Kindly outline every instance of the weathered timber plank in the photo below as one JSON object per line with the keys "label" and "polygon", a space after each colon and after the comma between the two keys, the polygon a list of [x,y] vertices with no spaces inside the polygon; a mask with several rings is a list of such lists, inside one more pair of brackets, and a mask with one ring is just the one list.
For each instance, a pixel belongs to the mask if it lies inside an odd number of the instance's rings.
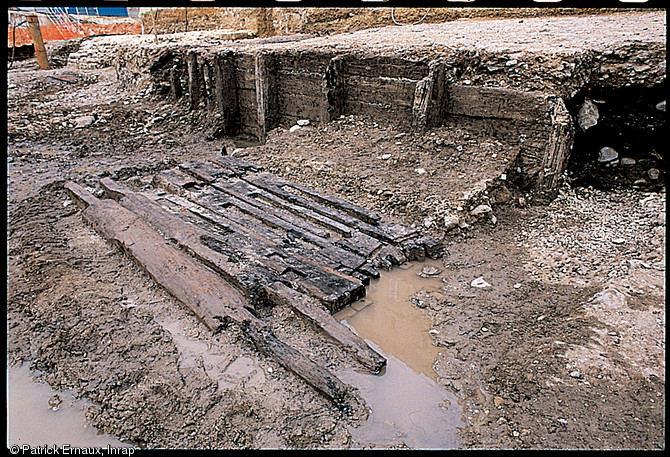
{"label": "weathered timber plank", "polygon": [[328,65],[324,73],[323,80],[323,91],[326,101],[326,114],[322,117],[328,121],[336,119],[344,113],[344,105],[346,97],[345,80],[344,76],[345,72],[344,59],[341,57],[335,57],[329,61]]}
{"label": "weathered timber plank", "polygon": [[[140,215],[149,223],[199,258],[219,268],[233,280],[240,281],[239,277],[246,278],[240,271],[240,262],[233,261],[237,253],[242,253],[249,262],[266,268],[258,273],[263,278],[273,278],[280,281],[288,271],[297,273],[298,277],[292,279],[297,285],[319,300],[333,312],[365,295],[365,288],[358,280],[354,278],[301,255],[287,253],[280,246],[252,231],[232,223],[225,226],[220,219],[217,224],[225,230],[225,234],[206,231],[202,228],[185,222],[177,216],[169,213],[143,195],[126,190],[125,196],[119,201],[123,206]],[[122,186],[104,177],[101,182],[105,188],[114,188],[117,195],[122,195]],[[254,288],[268,284],[267,280],[252,285]],[[268,274],[267,269],[273,270],[277,275]]]}
{"label": "weathered timber plank", "polygon": [[537,122],[550,122],[548,99],[546,94],[519,91],[510,89],[491,88],[468,86],[459,86],[451,85],[447,91],[446,115],[463,115],[471,117],[491,118]]}
{"label": "weathered timber plank", "polygon": [[335,319],[311,298],[289,288],[283,283],[277,282],[271,286],[271,300],[276,303],[282,303],[291,307],[307,318],[356,357],[361,363],[373,373],[377,373],[386,365],[386,359],[374,350],[361,338]]}
{"label": "weathered timber plank", "polygon": [[231,134],[236,132],[239,115],[239,106],[237,94],[237,87],[235,77],[235,66],[230,52],[226,55],[216,55],[213,59],[214,87],[214,93],[217,109],[222,118],[225,134]]}
{"label": "weathered timber plank", "polygon": [[362,207],[353,204],[347,201],[332,196],[326,195],[302,185],[281,180],[278,176],[272,178],[274,184],[281,187],[288,186],[293,188],[309,196],[315,200],[334,207],[362,220],[367,223],[373,225],[377,225],[381,219],[381,217],[375,213]]}
{"label": "weathered timber plank", "polygon": [[[355,253],[354,248],[344,249],[315,236],[309,236],[302,238],[295,236],[293,232],[274,231],[254,218],[246,216],[242,212],[240,216],[229,210],[225,211],[215,211],[210,208],[206,198],[195,195],[189,195],[183,190],[180,195],[189,199],[179,202],[182,206],[187,206],[190,211],[215,224],[224,225],[240,232],[257,234],[279,246],[289,253],[300,255],[306,258],[314,260],[333,269],[348,273],[364,265],[369,254],[370,245],[363,245],[357,250],[368,253],[363,255]],[[382,244],[371,238],[367,237],[377,243],[374,249]],[[304,241],[300,245],[295,239]],[[360,241],[355,236],[354,241]],[[342,246],[351,247],[343,243]]]}
{"label": "weathered timber plank", "polygon": [[121,245],[125,251],[147,270],[154,280],[190,309],[213,331],[219,331],[226,319],[234,320],[260,351],[275,359],[280,365],[296,374],[317,390],[339,406],[344,408],[349,391],[347,386],[329,371],[305,357],[302,353],[280,341],[266,324],[245,309],[246,301],[243,295],[226,283],[215,273],[197,262],[190,256],[172,245],[135,214],[112,200],[97,200],[81,187],[73,183],[67,183],[66,188],[72,197],[81,204],[88,205],[83,216],[105,237]]}
{"label": "weathered timber plank", "polygon": [[215,165],[209,162],[201,161],[188,161],[179,165],[180,169],[185,171],[192,175],[197,177],[209,185],[221,177],[229,178],[234,177],[235,173],[221,167]]}
{"label": "weathered timber plank", "polygon": [[309,384],[335,403],[339,408],[346,408],[349,390],[342,381],[327,370],[308,359],[297,350],[281,342],[267,326],[259,325],[257,321],[244,321],[242,325],[243,332],[252,340],[260,351],[270,355],[285,368],[293,372],[302,378]]}
{"label": "weathered timber plank", "polygon": [[[204,183],[200,180],[198,180],[187,174],[177,169],[166,169],[155,175],[152,183],[168,192],[179,195],[194,187],[201,187]],[[113,195],[112,198],[117,199]]]}
{"label": "weathered timber plank", "polygon": [[396,57],[379,56],[358,58],[343,56],[346,58],[347,70],[347,76],[352,75],[364,76],[374,75],[378,75],[390,78],[399,78],[412,79],[416,82],[426,76],[428,70],[426,61],[415,61],[403,59]]}
{"label": "weathered timber plank", "polygon": [[[304,206],[348,225],[365,234],[386,242],[395,243],[402,241],[418,233],[416,230],[397,224],[370,224],[366,221],[371,219],[370,212],[351,204],[333,197],[326,197],[303,186],[286,182],[275,175],[269,174],[263,174],[256,177],[244,177],[244,180],[278,195],[284,199]],[[290,193],[285,190],[287,186],[303,192],[316,200],[325,202],[343,210],[345,214],[341,214],[325,206],[309,201],[301,196]],[[356,214],[353,218],[345,213]],[[378,215],[376,220],[380,221]]]}
{"label": "weathered timber plank", "polygon": [[[305,219],[339,234],[345,237],[352,237],[352,227],[345,225],[309,208],[297,206],[243,180],[230,180],[216,182],[216,187],[231,193],[236,196],[243,196],[250,200],[256,200],[260,206],[265,207],[273,208],[273,206],[300,216]],[[261,202],[259,197],[267,201],[268,203]],[[254,177],[247,177],[246,180],[252,180]]]}
{"label": "weathered timber plank", "polygon": [[[300,226],[296,226],[285,220],[264,212],[256,206],[251,205],[237,199],[230,195],[213,188],[209,188],[199,194],[197,197],[188,191],[187,187],[180,187],[179,181],[174,179],[173,175],[159,173],[154,180],[158,186],[178,195],[186,196],[191,200],[201,205],[212,208],[214,210],[223,208],[227,205],[234,205],[244,213],[262,223],[270,227],[280,229],[297,237],[313,243],[318,239],[326,239],[331,235],[327,232],[322,230],[313,231],[314,227],[310,225],[307,230]],[[179,192],[173,192],[170,188],[179,187]],[[222,214],[230,219],[231,215]]]}
{"label": "weathered timber plank", "polygon": [[421,80],[416,85],[412,110],[413,112],[413,120],[412,125],[418,129],[423,130],[427,127],[432,106],[432,96],[434,84],[434,79],[430,75]]}
{"label": "weathered timber plank", "polygon": [[391,79],[387,78],[371,77],[356,77],[347,75],[345,84],[345,88],[349,101],[358,100],[362,103],[369,104],[379,103],[382,104],[391,104],[394,108],[403,107],[412,108],[416,85],[416,81]]}
{"label": "weathered timber plank", "polygon": [[259,135],[259,142],[265,143],[267,131],[275,127],[275,123],[277,110],[277,88],[276,67],[273,54],[258,52],[255,57],[254,69],[256,96],[256,102],[258,117],[258,124],[260,128]]}
{"label": "weathered timber plank", "polygon": [[118,244],[141,265],[153,278],[193,311],[211,330],[218,331],[226,317],[239,322],[254,317],[244,307],[249,303],[239,291],[221,281],[221,277],[199,264],[190,256],[176,248],[161,236],[138,215],[113,200],[99,200],[91,197],[85,189],[73,183],[67,183],[66,188],[74,199],[85,202],[87,206],[83,215],[102,235]]}
{"label": "weathered timber plank", "polygon": [[216,156],[214,160],[216,162],[220,165],[236,173],[236,176],[243,176],[248,173],[263,172],[263,167],[252,164],[236,157],[230,156]]}
{"label": "weathered timber plank", "polygon": [[563,172],[572,147],[574,136],[574,129],[570,115],[563,101],[560,97],[556,97],[549,100],[550,105],[551,121],[549,132],[549,138],[544,149],[541,169],[537,179],[536,190],[538,197],[537,201],[545,203],[549,203],[556,196]]}
{"label": "weathered timber plank", "polygon": [[198,109],[205,100],[204,79],[198,64],[197,51],[189,51],[187,55],[188,89],[190,98],[190,109]]}
{"label": "weathered timber plank", "polygon": [[271,207],[264,205],[233,190],[214,182],[217,178],[216,175],[200,167],[182,166],[183,170],[204,181],[212,183],[206,191],[207,195],[211,195],[213,199],[218,199],[234,205],[239,209],[273,227],[281,228],[287,231],[291,230],[298,234],[310,233],[323,238],[330,238],[330,233],[318,227],[292,215],[287,213],[278,211]]}

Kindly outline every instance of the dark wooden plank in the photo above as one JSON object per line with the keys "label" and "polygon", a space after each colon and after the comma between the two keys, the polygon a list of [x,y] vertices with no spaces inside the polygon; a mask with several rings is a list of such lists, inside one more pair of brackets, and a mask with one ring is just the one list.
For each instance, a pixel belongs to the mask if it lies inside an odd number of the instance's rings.
{"label": "dark wooden plank", "polygon": [[349,401],[349,388],[338,378],[327,370],[308,359],[297,350],[285,344],[278,339],[267,325],[260,325],[256,319],[243,322],[242,327],[244,334],[249,337],[260,351],[270,355],[285,368],[295,373],[341,408],[347,409]]}
{"label": "dark wooden plank", "polygon": [[338,321],[311,298],[292,289],[279,282],[272,285],[271,288],[274,293],[272,300],[276,303],[282,303],[291,307],[307,318],[356,357],[361,363],[373,373],[379,373],[386,363],[386,359],[370,347],[364,340]]}
{"label": "dark wooden plank", "polygon": [[364,208],[353,204],[339,198],[323,194],[300,184],[286,182],[277,177],[274,180],[275,184],[282,186],[289,186],[303,193],[320,202],[334,207],[364,221],[371,225],[375,225],[380,222],[381,217],[375,213]]}
{"label": "dark wooden plank", "polygon": [[303,219],[307,220],[345,237],[350,237],[353,233],[353,228],[337,221],[320,212],[314,211],[311,208],[303,206],[298,206],[263,189],[250,183],[259,182],[254,176],[249,176],[244,180],[228,180],[224,182],[221,181],[216,183],[216,188],[224,190],[236,196],[243,196],[250,200],[254,200],[258,203],[260,207],[267,207],[271,208],[276,207],[299,216]]}
{"label": "dark wooden plank", "polygon": [[211,186],[206,191],[207,195],[216,200],[224,201],[235,206],[246,213],[271,226],[281,228],[287,231],[291,230],[303,237],[309,234],[327,239],[331,236],[329,232],[318,227],[290,214],[276,210],[270,207],[231,189],[224,184],[220,185],[216,182],[217,176],[212,172],[213,166],[206,169],[202,167],[194,167],[189,164],[182,164],[181,169],[206,182],[210,182]]}
{"label": "dark wooden plank", "polygon": [[194,312],[211,330],[218,331],[227,317],[239,322],[254,317],[246,308],[248,301],[240,291],[222,281],[221,277],[199,263],[192,257],[177,248],[160,235],[138,215],[113,200],[99,200],[91,197],[85,189],[73,183],[67,183],[66,188],[74,199],[85,202],[84,217],[106,238],[118,244],[145,269],[154,279]]}
{"label": "dark wooden plank", "polygon": [[232,156],[218,156],[213,159],[216,163],[228,169],[236,174],[236,176],[243,176],[248,173],[263,172],[263,167],[247,162],[239,158]]}
{"label": "dark wooden plank", "polygon": [[[101,182],[107,188],[115,187],[115,193],[120,195],[125,191],[125,195],[120,201],[123,206],[142,216],[151,224],[168,237],[204,261],[219,268],[233,280],[239,281],[255,270],[251,265],[257,265],[265,268],[255,273],[260,277],[259,284],[246,285],[247,289],[267,286],[271,282],[282,280],[282,276],[289,272],[295,273],[299,276],[289,278],[299,287],[322,302],[333,313],[365,295],[365,289],[359,280],[311,259],[295,254],[288,253],[278,245],[256,233],[243,227],[217,221],[217,232],[209,231],[182,220],[179,216],[169,213],[145,196],[128,190],[105,177]],[[237,259],[242,254],[247,264]]]}
{"label": "dark wooden plank", "polygon": [[218,332],[226,320],[230,319],[238,324],[244,333],[260,351],[272,357],[285,368],[293,372],[340,407],[346,407],[349,390],[345,384],[326,369],[318,365],[293,348],[278,340],[267,324],[258,319],[245,308],[247,303],[245,297],[216,274],[166,240],[134,213],[112,200],[98,200],[80,186],[68,182],[65,187],[79,204],[88,205],[83,215],[103,236],[120,245],[132,257],[162,286],[197,315],[211,329]]}

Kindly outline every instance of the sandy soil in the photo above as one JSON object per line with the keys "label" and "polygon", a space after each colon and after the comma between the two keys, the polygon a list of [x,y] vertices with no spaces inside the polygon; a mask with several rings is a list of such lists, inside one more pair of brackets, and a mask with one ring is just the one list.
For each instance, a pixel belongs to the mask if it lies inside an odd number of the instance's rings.
{"label": "sandy soil", "polygon": [[[346,117],[325,125],[271,131],[267,145],[236,149],[234,155],[262,164],[268,171],[357,203],[442,238],[447,247],[442,274],[443,290],[427,303],[434,342],[442,351],[435,365],[439,383],[462,397],[467,423],[459,435],[463,448],[552,448],[661,449],[665,447],[665,192],[607,191],[563,185],[558,198],[548,206],[527,206],[513,189],[470,193],[470,201],[461,197],[483,179],[497,179],[502,161],[489,159],[510,154],[506,145],[470,132],[439,130],[413,135],[357,117]],[[37,69],[34,62],[24,62],[8,71],[8,131],[7,168],[8,363],[28,362],[53,387],[71,389],[95,402],[88,415],[96,427],[143,447],[236,448],[347,448],[352,443],[348,426],[362,423],[367,415],[364,404],[345,415],[296,377],[246,343],[234,325],[215,337],[126,257],[87,226],[62,188],[65,180],[75,180],[97,191],[99,178],[109,176],[139,187],[148,185],[154,173],[185,160],[203,159],[221,153],[222,140],[207,141],[197,113],[119,89],[114,70]],[[277,334],[332,370],[356,364],[289,311],[275,309]],[[460,197],[464,205],[485,204],[492,208],[445,232],[447,211]],[[468,159],[476,149],[478,161]]]}

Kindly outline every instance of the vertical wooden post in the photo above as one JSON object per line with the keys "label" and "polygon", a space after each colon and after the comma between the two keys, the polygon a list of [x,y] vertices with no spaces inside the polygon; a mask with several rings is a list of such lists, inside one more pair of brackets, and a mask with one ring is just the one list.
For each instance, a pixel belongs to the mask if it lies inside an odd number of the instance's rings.
{"label": "vertical wooden post", "polygon": [[259,129],[258,134],[259,143],[265,143],[267,131],[274,127],[277,98],[276,87],[276,72],[274,66],[274,58],[270,53],[258,52],[255,57],[255,83],[257,107],[257,116]]}
{"label": "vertical wooden post", "polygon": [[428,119],[431,109],[432,95],[434,82],[430,75],[417,82],[412,110],[413,114],[413,120],[412,125],[420,130],[424,130],[428,124]]}
{"label": "vertical wooden post", "polygon": [[237,128],[239,113],[239,108],[237,94],[237,79],[235,73],[235,69],[231,51],[227,55],[215,55],[213,66],[215,99],[218,111],[221,115],[225,134],[233,134]]}
{"label": "vertical wooden post", "polygon": [[169,77],[172,95],[175,101],[181,98],[182,94],[182,88],[181,83],[180,72],[176,64],[169,70]]}
{"label": "vertical wooden post", "polygon": [[334,120],[344,113],[345,94],[344,77],[344,58],[340,56],[336,56],[329,62],[324,75],[323,91],[326,99],[326,112],[323,118],[327,121]]}
{"label": "vertical wooden post", "polygon": [[550,97],[548,101],[549,115],[551,123],[549,127],[549,137],[544,152],[541,169],[539,173],[535,188],[536,198],[537,203],[548,203],[556,197],[563,173],[572,148],[574,137],[574,129],[571,117],[561,97]]}
{"label": "vertical wooden post", "polygon": [[413,106],[413,125],[420,130],[430,127],[439,122],[443,118],[444,104],[444,63],[441,61],[435,61],[430,63],[428,76],[418,82],[415,91],[415,96]]}
{"label": "vertical wooden post", "polygon": [[40,68],[45,69],[49,69],[49,65],[47,57],[46,51],[41,32],[38,18],[36,14],[30,14],[26,16],[29,28],[29,32],[31,36],[34,45],[36,57]]}
{"label": "vertical wooden post", "polygon": [[187,53],[187,56],[188,88],[190,97],[190,108],[195,109],[199,108],[205,97],[204,90],[204,80],[198,64],[197,52],[192,50]]}

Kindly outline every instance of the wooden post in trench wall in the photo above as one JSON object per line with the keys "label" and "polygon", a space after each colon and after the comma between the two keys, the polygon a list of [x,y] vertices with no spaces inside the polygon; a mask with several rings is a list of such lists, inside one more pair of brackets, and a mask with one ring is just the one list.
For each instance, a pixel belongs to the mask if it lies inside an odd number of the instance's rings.
{"label": "wooden post in trench wall", "polygon": [[49,69],[49,65],[45,47],[42,36],[37,15],[31,14],[26,16],[28,24],[29,31],[34,45],[36,57],[39,65],[43,70]]}
{"label": "wooden post in trench wall", "polygon": [[274,127],[277,101],[276,86],[276,69],[274,56],[270,53],[258,52],[255,56],[255,83],[257,110],[258,138],[261,144],[265,143],[267,132]]}

